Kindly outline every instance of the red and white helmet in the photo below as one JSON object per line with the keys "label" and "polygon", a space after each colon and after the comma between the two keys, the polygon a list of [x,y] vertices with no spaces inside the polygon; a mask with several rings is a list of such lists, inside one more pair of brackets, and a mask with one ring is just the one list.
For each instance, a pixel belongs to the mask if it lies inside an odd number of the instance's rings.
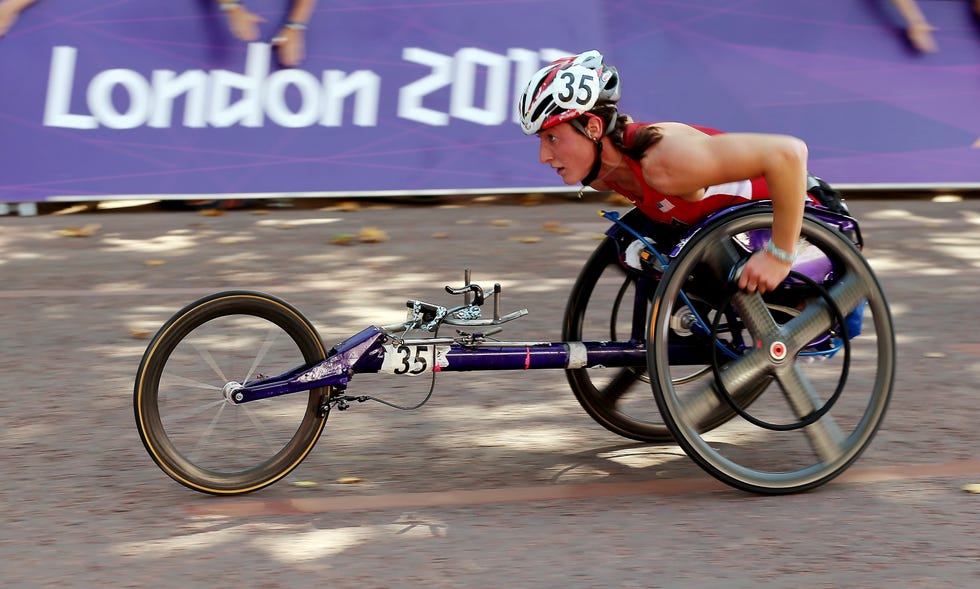
{"label": "red and white helmet", "polygon": [[620,96],[620,79],[616,68],[604,64],[602,55],[595,49],[578,55],[561,58],[542,68],[533,76],[519,99],[518,106],[523,131],[527,135],[532,135],[561,123],[578,117],[600,106],[618,103]]}

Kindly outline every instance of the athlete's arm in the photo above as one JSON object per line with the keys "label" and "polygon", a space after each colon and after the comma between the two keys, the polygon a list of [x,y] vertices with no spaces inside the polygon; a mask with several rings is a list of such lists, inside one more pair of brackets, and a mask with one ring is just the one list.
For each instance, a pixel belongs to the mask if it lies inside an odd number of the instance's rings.
{"label": "athlete's arm", "polygon": [[[691,200],[699,200],[703,195],[704,187],[763,176],[767,182],[774,209],[773,244],[784,252],[794,253],[801,229],[806,189],[807,148],[803,141],[787,135],[744,133],[729,133],[709,136],[689,127],[670,123],[664,125],[664,138],[641,159],[645,181],[659,191]],[[745,267],[739,282],[739,287],[765,292],[776,287],[788,274],[791,264],[760,251]]]}

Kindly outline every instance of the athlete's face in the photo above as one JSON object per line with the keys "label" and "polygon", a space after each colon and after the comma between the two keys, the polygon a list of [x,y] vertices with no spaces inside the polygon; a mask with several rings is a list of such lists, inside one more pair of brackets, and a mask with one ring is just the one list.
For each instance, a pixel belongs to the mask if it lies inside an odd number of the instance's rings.
{"label": "athlete's face", "polygon": [[537,133],[540,141],[539,158],[542,163],[551,166],[561,177],[566,185],[578,184],[591,170],[595,155],[595,148],[593,142],[567,122],[565,122]]}

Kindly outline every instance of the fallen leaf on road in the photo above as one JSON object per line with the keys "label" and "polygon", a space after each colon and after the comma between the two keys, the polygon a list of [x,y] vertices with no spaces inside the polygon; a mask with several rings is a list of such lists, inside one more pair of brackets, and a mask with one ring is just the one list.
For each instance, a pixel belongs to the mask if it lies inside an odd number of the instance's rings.
{"label": "fallen leaf on road", "polygon": [[543,223],[542,227],[545,231],[555,233],[567,234],[572,232],[572,229],[562,225],[560,222],[554,221],[549,221],[544,223]]}
{"label": "fallen leaf on road", "polygon": [[355,236],[351,234],[345,233],[340,233],[334,235],[330,238],[328,243],[335,245],[347,245],[351,244]]}
{"label": "fallen leaf on road", "polygon": [[365,227],[360,230],[358,237],[361,242],[368,243],[380,243],[388,240],[388,236],[386,232],[375,227]]}
{"label": "fallen leaf on road", "polygon": [[54,231],[57,235],[69,237],[89,237],[97,233],[101,228],[101,224],[90,224],[80,227],[68,227]]}
{"label": "fallen leaf on road", "polygon": [[974,494],[980,494],[980,484],[967,484],[962,487],[963,490],[969,493]]}
{"label": "fallen leaf on road", "polygon": [[332,207],[328,207],[328,209],[333,210],[349,212],[357,211],[362,208],[361,204],[355,201],[345,201],[339,203]]}

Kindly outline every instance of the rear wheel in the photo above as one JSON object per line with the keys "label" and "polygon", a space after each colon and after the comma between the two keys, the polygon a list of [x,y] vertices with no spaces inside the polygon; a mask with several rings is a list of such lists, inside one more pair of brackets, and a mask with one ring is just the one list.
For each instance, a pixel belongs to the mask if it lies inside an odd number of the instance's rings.
{"label": "rear wheel", "polygon": [[[627,341],[644,338],[651,298],[657,284],[657,276],[624,268],[619,252],[621,247],[614,238],[606,237],[585,264],[570,294],[565,313],[562,336],[564,341]],[[672,433],[661,417],[649,389],[650,377],[645,365],[621,368],[589,367],[566,370],[568,381],[578,401],[593,419],[608,430],[627,438],[648,442],[667,442],[672,440]],[[685,350],[693,344],[701,353],[701,343],[692,340],[686,325],[688,310],[678,307],[671,336],[665,343],[672,347],[672,378],[679,383],[699,378],[711,370],[704,362],[692,362]],[[713,428],[731,418],[735,413],[718,401],[714,410],[705,415],[699,427],[705,430]],[[692,307],[706,311],[705,304],[695,296],[688,299]]]}
{"label": "rear wheel", "polygon": [[[714,374],[681,385],[672,378],[671,358],[663,347],[648,347],[648,364],[657,376],[651,384],[664,421],[685,452],[711,475],[741,490],[772,494],[804,491],[818,486],[841,474],[868,447],[882,420],[890,397],[895,367],[895,346],[890,314],[880,287],[869,265],[851,241],[825,223],[807,216],[803,225],[804,249],[793,270],[822,282],[822,292],[790,279],[776,291],[762,296],[740,292],[714,298],[715,313],[730,313],[746,334],[734,342],[715,336],[704,344],[717,350]],[[731,268],[764,241],[772,222],[771,211],[754,209],[731,214],[693,237],[665,272],[655,297],[658,303],[650,318],[649,341],[663,341],[671,335],[671,322],[693,277],[703,275],[719,284],[726,284]],[[715,410],[720,399],[740,414],[708,434],[699,426],[705,415]]]}

